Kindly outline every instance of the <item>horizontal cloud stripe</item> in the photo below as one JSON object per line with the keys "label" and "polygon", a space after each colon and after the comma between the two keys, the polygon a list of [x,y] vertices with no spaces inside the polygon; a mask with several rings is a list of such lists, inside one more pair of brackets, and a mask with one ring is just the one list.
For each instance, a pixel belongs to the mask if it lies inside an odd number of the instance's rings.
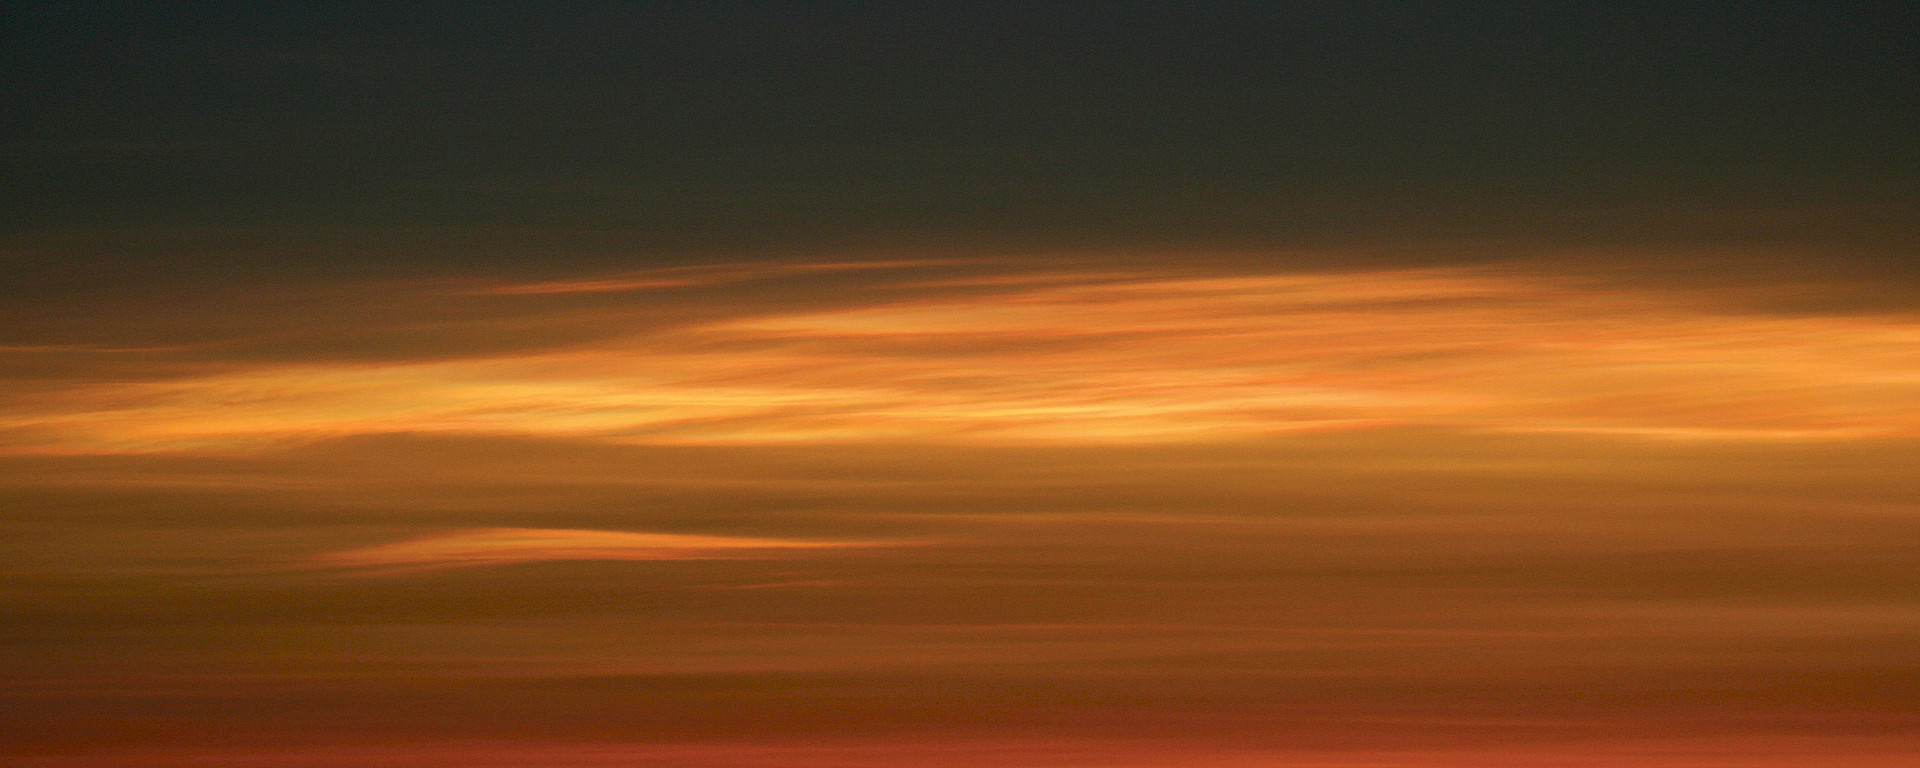
{"label": "horizontal cloud stripe", "polygon": [[326,553],[313,559],[315,565],[340,568],[420,570],[544,561],[579,560],[689,560],[771,556],[775,551],[871,546],[863,543],[573,529],[487,528],[461,530],[390,543]]}

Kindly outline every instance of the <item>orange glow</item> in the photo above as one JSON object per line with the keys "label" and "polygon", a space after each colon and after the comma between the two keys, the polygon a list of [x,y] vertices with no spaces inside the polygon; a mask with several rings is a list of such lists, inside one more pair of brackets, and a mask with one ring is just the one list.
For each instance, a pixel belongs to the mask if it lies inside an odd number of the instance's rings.
{"label": "orange glow", "polygon": [[[1781,739],[1686,741],[1652,739],[1612,743],[1581,741],[1481,748],[1423,749],[1365,748],[1335,751],[1229,749],[1206,745],[1172,745],[1147,741],[1068,739],[976,739],[932,737],[919,739],[781,743],[659,744],[566,744],[532,745],[462,743],[259,751],[147,752],[91,758],[43,758],[22,764],[38,768],[84,768],[124,764],[115,760],[131,760],[147,766],[199,766],[211,763],[238,768],[315,768],[348,764],[373,768],[426,768],[451,764],[535,768],[623,768],[636,765],[667,765],[706,768],[878,768],[889,765],[934,768],[1395,768],[1535,768],[1546,765],[1585,768],[1835,768],[1864,765],[1904,768],[1920,765],[1920,752],[1904,739]],[[1489,725],[1462,720],[1460,728]]]}
{"label": "orange glow", "polygon": [[1920,513],[1920,315],[1870,304],[1782,309],[1766,289],[1678,286],[1659,277],[1495,267],[1261,273],[1225,260],[1175,268],[1116,262],[914,261],[696,267],[508,283],[470,275],[224,298],[168,317],[158,304],[111,305],[28,332],[0,352],[1,614],[7,617],[0,722],[21,735],[0,758],[31,766],[944,766],[948,768],[1522,768],[1914,766],[1915,541]]}
{"label": "orange glow", "polygon": [[805,541],[760,538],[561,529],[493,528],[456,531],[398,542],[326,553],[313,559],[315,565],[369,571],[386,574],[464,567],[547,561],[588,560],[633,561],[769,557],[780,551],[861,546],[857,543]]}
{"label": "orange glow", "polygon": [[[1654,438],[1837,439],[1920,434],[1920,323],[1899,316],[1754,314],[1718,308],[1703,295],[1474,268],[1281,275],[1031,275],[963,280],[970,293],[920,295],[882,279],[870,285],[871,301],[815,312],[757,306],[746,296],[734,316],[681,327],[609,333],[598,341],[445,360],[234,364],[203,374],[93,384],[15,397],[0,409],[0,429],[12,451],[80,453],[230,448],[385,432],[559,436],[639,443],[744,443],[894,439],[1092,443],[1216,440],[1309,430],[1425,425],[1475,431],[1594,433]],[[522,286],[495,291],[528,296],[640,284],[622,279]],[[635,325],[618,306],[594,309],[600,328]]]}

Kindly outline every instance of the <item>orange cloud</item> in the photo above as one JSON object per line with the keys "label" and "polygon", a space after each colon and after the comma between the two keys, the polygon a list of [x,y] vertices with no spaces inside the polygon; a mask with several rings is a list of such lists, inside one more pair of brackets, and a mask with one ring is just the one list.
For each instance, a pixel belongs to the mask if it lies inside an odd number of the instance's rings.
{"label": "orange cloud", "polygon": [[[751,310],[750,300],[724,321],[617,336],[589,344],[450,360],[233,365],[220,372],[166,379],[103,383],[19,396],[0,407],[0,438],[17,451],[109,452],[232,448],[378,432],[505,434],[652,443],[742,443],[888,439],[1107,443],[1236,439],[1296,431],[1411,424],[1480,431],[1593,433],[1665,439],[1827,439],[1920,434],[1920,322],[1899,315],[1772,315],[1726,311],[1709,294],[1585,283],[1568,277],[1463,268],[1281,275],[1089,274],[1083,282],[973,281],[968,293],[926,296],[875,277],[867,303],[827,311]],[[618,307],[603,310],[608,328],[624,323]]]}
{"label": "orange cloud", "polygon": [[781,551],[870,546],[875,544],[681,534],[642,533],[575,529],[486,528],[461,530],[390,543],[326,553],[313,558],[313,565],[385,574],[544,561],[623,561],[733,559],[768,557]]}

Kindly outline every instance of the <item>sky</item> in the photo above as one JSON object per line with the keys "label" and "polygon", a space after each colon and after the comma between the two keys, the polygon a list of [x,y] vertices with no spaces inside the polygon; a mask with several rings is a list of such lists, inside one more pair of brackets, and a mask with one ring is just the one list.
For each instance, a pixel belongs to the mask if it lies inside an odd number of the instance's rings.
{"label": "sky", "polygon": [[0,722],[0,762],[25,766],[934,766],[942,768],[1358,768],[1920,765],[1920,131],[1915,9],[1904,3],[1351,3],[421,4],[0,4]]}

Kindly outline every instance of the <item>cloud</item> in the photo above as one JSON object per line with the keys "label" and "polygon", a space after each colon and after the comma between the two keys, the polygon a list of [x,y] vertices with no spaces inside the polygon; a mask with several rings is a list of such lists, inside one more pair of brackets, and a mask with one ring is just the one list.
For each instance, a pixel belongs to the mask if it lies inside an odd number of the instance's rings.
{"label": "cloud", "polygon": [[597,278],[556,280],[495,285],[474,291],[479,294],[504,296],[588,293],[608,293],[733,283],[810,273],[909,269],[960,264],[965,262],[942,259],[793,263],[752,263],[664,268],[631,272]]}
{"label": "cloud", "polygon": [[1920,322],[1897,314],[1769,314],[1729,310],[1710,292],[1587,282],[1565,275],[1466,268],[1277,274],[1112,273],[1090,269],[1084,282],[982,281],[957,294],[915,292],[922,281],[867,273],[855,303],[831,309],[753,308],[750,297],[710,298],[742,304],[719,319],[665,328],[630,322],[626,305],[593,309],[604,327],[636,329],[590,342],[444,359],[237,364],[168,378],[104,381],[32,392],[0,404],[0,440],[19,452],[120,452],[229,450],[376,433],[507,435],[657,444],[748,444],[890,440],[1107,444],[1230,440],[1306,431],[1412,426],[1474,431],[1613,435],[1624,439],[1821,440],[1920,435]]}
{"label": "cloud", "polygon": [[751,559],[774,557],[797,551],[881,545],[873,542],[844,542],[573,529],[502,528],[479,528],[453,531],[390,543],[330,552],[314,557],[310,564],[321,567],[349,569],[375,575],[544,561],[618,561]]}

